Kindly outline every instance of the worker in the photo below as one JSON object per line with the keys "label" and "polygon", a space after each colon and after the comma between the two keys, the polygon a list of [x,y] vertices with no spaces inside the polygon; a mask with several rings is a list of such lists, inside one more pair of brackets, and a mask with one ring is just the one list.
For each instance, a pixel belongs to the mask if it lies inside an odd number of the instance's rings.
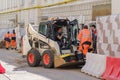
{"label": "worker", "polygon": [[59,20],[59,17],[58,17],[54,20]]}
{"label": "worker", "polygon": [[63,36],[62,35],[62,27],[61,27],[57,29],[57,32],[55,32],[55,41],[57,41],[61,49],[62,45],[63,47],[62,40]]}
{"label": "worker", "polygon": [[13,32],[11,35],[11,49],[16,49],[16,34],[14,29]]}
{"label": "worker", "polygon": [[93,48],[95,53],[97,53],[96,47],[97,37],[97,33],[96,26],[94,25],[89,26],[91,27],[92,35]]}
{"label": "worker", "polygon": [[53,23],[55,19],[53,18],[51,18],[51,22]]}
{"label": "worker", "polygon": [[9,30],[4,36],[5,44],[6,49],[9,50],[10,47],[11,37]]}
{"label": "worker", "polygon": [[80,41],[79,50],[79,51],[83,53],[83,54],[85,57],[87,53],[89,48],[90,48],[92,39],[91,37],[91,33],[88,29],[88,26],[86,24],[83,28],[83,30],[80,30],[79,34],[78,35],[78,40]]}

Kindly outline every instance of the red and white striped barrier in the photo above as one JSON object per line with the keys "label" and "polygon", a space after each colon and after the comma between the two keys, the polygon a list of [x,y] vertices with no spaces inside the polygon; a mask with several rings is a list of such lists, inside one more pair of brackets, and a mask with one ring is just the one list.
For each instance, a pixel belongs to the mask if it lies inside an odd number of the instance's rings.
{"label": "red and white striped barrier", "polygon": [[6,73],[5,72],[5,70],[1,64],[0,65],[0,74]]}
{"label": "red and white striped barrier", "polygon": [[109,80],[120,80],[120,58],[110,57],[108,55],[107,59],[106,68],[102,76],[102,79]]}
{"label": "red and white striped barrier", "polygon": [[120,80],[120,58],[118,58],[102,55],[96,54],[88,53],[86,57],[86,62],[85,66],[80,70],[83,72],[96,77],[99,78],[103,79],[104,80]]}

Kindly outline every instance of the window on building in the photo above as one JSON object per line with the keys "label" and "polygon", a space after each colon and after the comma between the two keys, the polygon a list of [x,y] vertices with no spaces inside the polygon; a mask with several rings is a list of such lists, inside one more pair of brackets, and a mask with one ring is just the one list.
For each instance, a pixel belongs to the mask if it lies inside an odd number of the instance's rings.
{"label": "window on building", "polygon": [[35,0],[31,0],[31,4],[34,4],[35,2]]}
{"label": "window on building", "polygon": [[21,6],[24,6],[25,0],[21,0]]}
{"label": "window on building", "polygon": [[44,4],[47,4],[48,2],[48,0],[44,0]]}

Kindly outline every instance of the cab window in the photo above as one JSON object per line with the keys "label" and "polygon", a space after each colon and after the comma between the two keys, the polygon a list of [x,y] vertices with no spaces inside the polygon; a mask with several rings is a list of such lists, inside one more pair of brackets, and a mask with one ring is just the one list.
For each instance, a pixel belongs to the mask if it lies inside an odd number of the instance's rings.
{"label": "cab window", "polygon": [[42,34],[46,36],[47,32],[47,24],[40,24],[39,29],[39,33]]}

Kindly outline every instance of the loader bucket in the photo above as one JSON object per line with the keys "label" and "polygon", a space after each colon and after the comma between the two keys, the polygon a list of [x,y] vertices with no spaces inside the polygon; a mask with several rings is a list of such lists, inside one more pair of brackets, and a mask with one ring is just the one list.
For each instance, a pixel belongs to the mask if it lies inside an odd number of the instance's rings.
{"label": "loader bucket", "polygon": [[54,60],[54,66],[55,68],[59,68],[71,66],[83,65],[84,63],[84,61],[83,60],[70,62],[66,62],[64,59],[59,56],[55,55]]}

